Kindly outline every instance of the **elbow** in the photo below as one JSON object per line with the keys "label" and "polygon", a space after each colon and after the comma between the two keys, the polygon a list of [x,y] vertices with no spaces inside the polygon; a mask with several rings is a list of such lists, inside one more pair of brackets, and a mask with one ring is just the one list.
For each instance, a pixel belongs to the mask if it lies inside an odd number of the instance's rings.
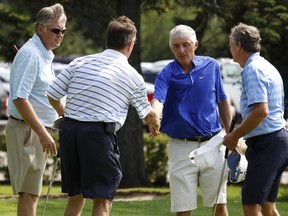
{"label": "elbow", "polygon": [[260,109],[262,110],[258,110],[257,114],[259,115],[257,115],[258,119],[260,119],[264,120],[269,114],[269,110],[267,109]]}
{"label": "elbow", "polygon": [[269,114],[269,110],[263,110],[265,111],[261,112],[261,116],[264,120]]}
{"label": "elbow", "polygon": [[57,100],[54,99],[48,95],[47,98],[48,96],[48,100],[51,105],[58,102],[57,101]]}
{"label": "elbow", "polygon": [[252,111],[254,114],[255,118],[261,119],[264,120],[269,114],[269,109],[267,103],[258,103],[260,104],[255,104],[252,109]]}

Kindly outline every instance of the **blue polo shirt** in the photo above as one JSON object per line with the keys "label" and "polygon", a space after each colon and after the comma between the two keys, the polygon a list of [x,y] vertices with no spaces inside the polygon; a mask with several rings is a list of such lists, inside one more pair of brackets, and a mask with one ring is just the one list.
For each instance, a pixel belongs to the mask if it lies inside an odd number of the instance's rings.
{"label": "blue polo shirt", "polygon": [[218,118],[218,102],[227,98],[223,87],[219,65],[215,59],[205,56],[195,56],[193,62],[194,66],[190,73],[185,74],[176,60],[169,63],[157,76],[155,82],[155,88],[154,97],[163,103],[163,114],[161,124],[161,130],[167,134],[170,138],[189,138],[200,135],[207,136],[218,131],[222,128]]}
{"label": "blue polo shirt", "polygon": [[286,122],[284,118],[284,91],[283,82],[281,77],[277,69],[270,63],[262,57],[261,57],[259,51],[250,56],[245,65],[241,73],[242,79],[242,91],[240,107],[241,111],[242,118],[245,119],[250,112],[253,104],[258,103],[268,103],[269,115],[265,118],[261,124],[249,133],[244,136],[244,140],[251,137],[269,133],[279,130],[285,127]]}

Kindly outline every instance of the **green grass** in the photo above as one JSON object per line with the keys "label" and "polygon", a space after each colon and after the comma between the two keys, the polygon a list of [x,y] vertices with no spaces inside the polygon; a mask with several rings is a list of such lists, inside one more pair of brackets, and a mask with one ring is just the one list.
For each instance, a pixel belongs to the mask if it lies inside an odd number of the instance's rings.
{"label": "green grass", "polygon": [[[122,195],[134,193],[157,194],[161,196],[152,200],[142,201],[114,201],[110,216],[171,216],[176,214],[170,212],[170,204],[169,189],[167,188],[159,189],[161,188],[137,188],[135,189],[119,189],[117,193]],[[61,188],[54,184],[50,192],[51,195],[46,205],[45,216],[54,216],[63,215],[66,204],[66,198],[54,198],[61,193]],[[228,208],[230,216],[239,216],[243,215],[242,213],[241,200],[240,195],[241,187],[236,185],[228,185]],[[0,199],[0,215],[11,216],[15,216],[17,207],[17,198]],[[288,188],[280,187],[279,198],[277,202],[277,207],[281,215],[288,215],[288,207],[287,203],[288,199]],[[198,194],[198,210],[193,211],[193,215],[206,216],[211,215],[212,210],[208,208],[203,208],[200,192]],[[86,202],[82,216],[91,216],[92,200],[86,200]],[[11,196],[11,187],[0,185],[0,195],[5,196]],[[42,210],[45,198],[43,196],[39,202],[37,215],[41,215]],[[47,194],[47,186],[43,186],[43,195]]]}

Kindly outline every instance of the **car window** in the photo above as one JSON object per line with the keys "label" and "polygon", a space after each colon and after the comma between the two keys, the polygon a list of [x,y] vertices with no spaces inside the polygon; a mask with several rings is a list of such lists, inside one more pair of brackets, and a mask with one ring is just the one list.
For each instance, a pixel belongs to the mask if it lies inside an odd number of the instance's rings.
{"label": "car window", "polygon": [[222,72],[226,74],[228,78],[232,78],[231,79],[240,77],[241,75],[241,69],[239,65],[235,64],[231,64],[227,63],[228,64],[223,64],[222,67],[223,72],[222,70]]}

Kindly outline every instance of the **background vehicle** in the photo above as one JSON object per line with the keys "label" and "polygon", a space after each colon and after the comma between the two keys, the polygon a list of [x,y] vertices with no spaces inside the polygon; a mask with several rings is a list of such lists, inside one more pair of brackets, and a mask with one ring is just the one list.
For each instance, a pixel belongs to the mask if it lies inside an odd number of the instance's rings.
{"label": "background vehicle", "polygon": [[7,110],[8,104],[9,88],[10,72],[10,68],[11,64],[10,63],[6,63],[2,62],[0,64],[0,135],[4,130],[7,122],[8,116]]}
{"label": "background vehicle", "polygon": [[[145,84],[147,91],[147,95],[149,102],[152,100],[154,91],[154,81],[152,82],[150,82],[144,79],[145,80]],[[54,70],[56,76],[58,76],[65,67],[67,67],[68,63],[64,63],[58,62],[54,61],[56,62],[53,62],[53,66]]]}
{"label": "background vehicle", "polygon": [[241,73],[242,69],[239,64],[233,61],[233,59],[227,58],[219,58],[218,61],[220,66],[223,82],[224,88],[230,99],[232,107],[233,107],[234,111],[233,110],[233,115],[237,123],[241,122],[242,118],[240,112],[240,99],[242,87],[242,82]]}

